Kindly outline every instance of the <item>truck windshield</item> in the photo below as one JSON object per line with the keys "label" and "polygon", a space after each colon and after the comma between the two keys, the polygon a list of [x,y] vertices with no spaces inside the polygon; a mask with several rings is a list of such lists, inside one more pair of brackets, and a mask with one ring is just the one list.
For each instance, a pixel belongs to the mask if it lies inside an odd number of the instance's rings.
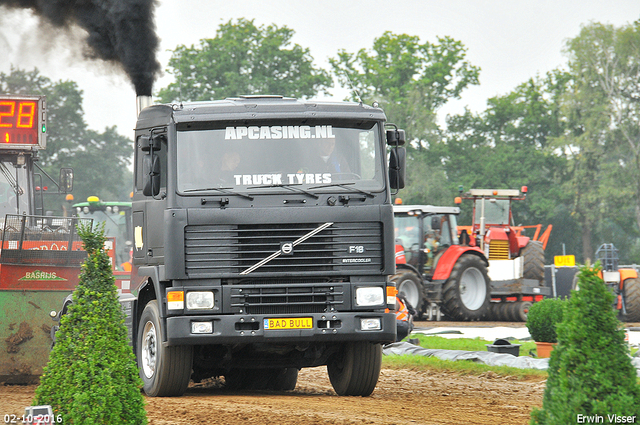
{"label": "truck windshield", "polygon": [[357,127],[339,126],[322,123],[318,125],[276,125],[272,123],[257,126],[227,126],[222,128],[193,130],[183,129],[177,132],[177,187],[179,192],[184,193],[212,190],[218,187],[236,191],[251,189],[251,196],[262,190],[266,193],[277,190],[291,192],[291,187],[309,191],[345,191],[344,185],[348,185],[350,190],[379,191],[384,187],[383,160],[379,138],[380,130],[375,122],[363,126],[361,122]]}
{"label": "truck windshield", "polygon": [[28,192],[29,184],[27,176],[27,170],[25,166],[19,166],[10,161],[0,161],[0,219],[4,225],[4,219],[6,214],[18,214],[29,213],[29,194]]}

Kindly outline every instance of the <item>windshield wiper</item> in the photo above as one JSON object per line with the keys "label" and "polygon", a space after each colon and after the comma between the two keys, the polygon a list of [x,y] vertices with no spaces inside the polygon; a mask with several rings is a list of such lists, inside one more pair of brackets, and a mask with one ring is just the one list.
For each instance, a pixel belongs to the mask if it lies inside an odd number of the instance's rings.
{"label": "windshield wiper", "polygon": [[254,199],[254,197],[247,194],[242,193],[229,190],[233,188],[209,187],[211,188],[204,188],[192,189],[184,190],[183,193],[194,192],[208,191],[215,190],[226,194],[237,195],[243,197],[247,199],[252,200]]}
{"label": "windshield wiper", "polygon": [[246,188],[248,189],[261,188],[271,188],[276,187],[288,189],[294,191],[301,193],[303,193],[314,198],[315,199],[319,199],[320,196],[298,187],[294,187],[301,185],[298,183],[294,183],[296,184],[275,184],[260,186],[253,186]]}
{"label": "windshield wiper", "polygon": [[329,187],[340,187],[344,189],[363,194],[369,197],[376,197],[373,193],[360,189],[356,187],[350,187],[350,185],[356,184],[352,182],[353,183],[333,183],[325,185],[311,187],[309,188],[310,190]]}

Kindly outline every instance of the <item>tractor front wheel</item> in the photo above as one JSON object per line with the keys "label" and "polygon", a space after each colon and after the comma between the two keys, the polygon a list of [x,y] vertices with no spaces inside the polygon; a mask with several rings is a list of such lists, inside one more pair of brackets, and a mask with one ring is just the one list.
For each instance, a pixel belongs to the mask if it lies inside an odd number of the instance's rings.
{"label": "tractor front wheel", "polygon": [[410,270],[403,270],[391,277],[391,281],[395,283],[398,293],[403,293],[409,303],[418,313],[418,317],[416,319],[421,318],[425,309],[424,288],[420,277]]}
{"label": "tractor front wheel", "polygon": [[445,315],[455,320],[464,320],[469,321],[482,319],[486,315],[490,302],[490,281],[488,275],[486,266],[482,259],[475,255],[467,254],[460,257],[454,266],[448,279],[445,283],[443,289],[443,303],[442,308]]}

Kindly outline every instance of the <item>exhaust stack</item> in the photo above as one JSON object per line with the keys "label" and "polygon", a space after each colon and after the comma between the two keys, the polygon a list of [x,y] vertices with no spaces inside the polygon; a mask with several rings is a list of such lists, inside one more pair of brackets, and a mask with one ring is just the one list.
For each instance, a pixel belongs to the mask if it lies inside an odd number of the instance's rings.
{"label": "exhaust stack", "polygon": [[136,117],[138,117],[143,109],[153,104],[152,97],[153,96],[142,95],[138,95],[136,98],[136,110],[137,114]]}

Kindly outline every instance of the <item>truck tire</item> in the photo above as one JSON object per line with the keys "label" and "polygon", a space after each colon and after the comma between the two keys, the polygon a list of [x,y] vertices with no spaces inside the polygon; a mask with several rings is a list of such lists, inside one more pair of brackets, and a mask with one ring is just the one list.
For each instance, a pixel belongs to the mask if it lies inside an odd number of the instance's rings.
{"label": "truck tire", "polygon": [[538,281],[540,286],[544,285],[544,250],[541,242],[530,240],[522,250],[521,255],[523,258],[523,277],[526,279],[533,279]]}
{"label": "truck tire", "polygon": [[508,316],[508,307],[509,305],[507,301],[502,301],[498,303],[497,303],[495,307],[496,315],[496,321],[509,321]]}
{"label": "truck tire", "polygon": [[531,302],[527,301],[518,301],[511,304],[513,304],[510,311],[511,313],[512,321],[519,322],[526,322],[527,318],[528,312],[532,304]]}
{"label": "truck tire", "polygon": [[455,320],[469,321],[482,319],[486,315],[490,302],[490,281],[487,272],[487,268],[484,262],[477,256],[468,254],[460,257],[454,266],[449,277],[445,283],[443,289],[443,302],[442,309],[445,315]]}
{"label": "truck tire", "polygon": [[394,282],[399,293],[403,292],[407,300],[418,313],[418,317],[416,319],[421,318],[425,309],[424,288],[421,278],[412,271],[410,270],[404,270],[391,277],[391,281]]}
{"label": "truck tire", "polygon": [[483,320],[488,321],[498,321],[497,311],[498,305],[499,303],[495,302],[491,302],[488,307],[487,312],[483,319]]}
{"label": "truck tire", "polygon": [[625,321],[630,322],[640,322],[640,280],[637,278],[629,278],[624,281],[623,295],[627,314],[626,313]]}
{"label": "truck tire", "polygon": [[275,369],[273,378],[270,385],[270,389],[277,391],[289,391],[294,390],[297,383],[298,374],[299,370],[296,368],[284,368],[280,369]]}
{"label": "truck tire", "polygon": [[378,381],[381,367],[382,352],[381,345],[372,343],[359,341],[360,342],[349,342],[344,344],[340,352],[332,357],[327,364],[327,369],[330,381],[337,394],[341,396],[369,396],[373,391]]}
{"label": "truck tire", "polygon": [[162,322],[160,317],[158,304],[156,300],[152,300],[145,307],[141,316],[137,336],[137,361],[143,383],[143,390],[149,397],[164,396],[182,396],[186,390],[191,376],[193,357],[193,346],[168,346],[162,343],[161,330]]}

